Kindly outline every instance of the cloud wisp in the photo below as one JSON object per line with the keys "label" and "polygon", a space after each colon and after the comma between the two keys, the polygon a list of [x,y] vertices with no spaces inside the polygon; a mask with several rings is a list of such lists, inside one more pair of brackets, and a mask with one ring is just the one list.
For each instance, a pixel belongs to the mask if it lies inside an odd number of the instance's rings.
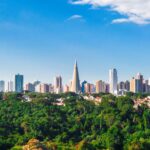
{"label": "cloud wisp", "polygon": [[122,18],[117,18],[112,21],[112,23],[121,23],[130,22],[138,24],[150,24],[150,0],[71,0],[70,3],[76,5],[86,5],[86,4],[90,5],[94,8],[97,7],[101,8],[102,7],[109,7],[110,11],[114,11],[117,12],[123,16]]}
{"label": "cloud wisp", "polygon": [[68,21],[75,20],[79,20],[80,21],[84,20],[83,17],[83,16],[75,14],[75,15],[70,16],[67,20]]}

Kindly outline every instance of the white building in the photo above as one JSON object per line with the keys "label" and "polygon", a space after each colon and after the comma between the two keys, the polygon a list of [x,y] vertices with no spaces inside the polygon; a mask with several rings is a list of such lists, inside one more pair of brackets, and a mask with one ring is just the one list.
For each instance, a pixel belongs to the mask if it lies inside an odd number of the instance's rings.
{"label": "white building", "polygon": [[118,91],[117,89],[118,79],[117,70],[115,69],[110,69],[109,72],[109,79],[110,89],[110,93],[117,95]]}
{"label": "white building", "polygon": [[41,84],[37,84],[35,87],[35,92],[40,93],[41,91]]}
{"label": "white building", "polygon": [[8,83],[8,87],[7,91],[9,92],[13,92],[14,90],[14,88],[13,81],[9,81]]}

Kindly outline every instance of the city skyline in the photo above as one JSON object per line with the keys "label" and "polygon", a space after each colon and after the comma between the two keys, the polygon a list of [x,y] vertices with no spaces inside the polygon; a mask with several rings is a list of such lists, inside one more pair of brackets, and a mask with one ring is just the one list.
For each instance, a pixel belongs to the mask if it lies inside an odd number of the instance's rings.
{"label": "city skyline", "polygon": [[[43,79],[27,80],[25,74],[17,73],[16,73],[12,76],[11,77],[9,80],[5,80],[1,78],[0,77],[0,81],[4,81],[9,83],[10,82],[15,82],[15,78],[18,74],[19,75],[23,76],[24,83],[33,83],[35,81],[40,81],[42,83],[54,83],[54,86],[56,82],[61,82],[60,84],[58,83],[60,87],[61,85],[62,87],[62,82],[63,84],[63,85],[68,84],[69,84],[69,82],[73,80],[72,77],[71,70],[70,72],[70,73],[69,77],[70,75],[71,77],[70,79],[67,79],[66,83],[64,80],[65,77],[60,74],[58,74],[54,76],[51,78],[49,78],[49,80],[45,82],[43,82]],[[99,78],[93,81],[92,80],[88,80],[85,78],[84,78],[81,80],[78,79],[80,82],[81,85],[82,81],[86,81],[91,83],[95,83],[97,81],[102,80],[100,81],[105,81],[107,83],[113,82],[115,81],[111,81],[109,80],[114,80],[110,78],[112,77],[110,76],[114,76],[110,74],[113,74],[113,71],[115,71],[116,77],[117,79],[113,79],[117,81],[115,82],[117,83],[123,81],[127,81],[128,79],[128,81],[134,78],[135,75],[141,74],[141,72],[138,72],[134,74],[128,78],[122,79],[124,80],[118,80],[120,79],[120,75],[118,75],[118,69],[116,68],[109,68],[111,69],[107,70],[106,80],[105,80],[101,78]],[[78,69],[77,60],[75,60],[74,69],[73,78],[77,78],[75,77],[76,74],[79,75]],[[144,78],[150,81],[150,75],[149,77],[145,77],[145,76],[144,74]],[[61,79],[57,81],[57,79],[59,79],[60,77]],[[81,69],[80,74],[82,71]],[[78,78],[80,77],[76,77]],[[143,76],[143,73],[142,74]]]}
{"label": "city skyline", "polygon": [[87,82],[85,78],[84,81],[80,81],[80,77],[78,69],[77,60],[76,60],[74,65],[73,72],[73,77],[71,81],[70,81],[66,84],[63,83],[63,79],[61,75],[57,76],[54,77],[54,81],[55,82],[51,83],[50,82],[44,83],[40,81],[24,82],[24,75],[18,74],[15,75],[15,81],[9,81],[6,87],[5,81],[1,80],[0,81],[0,92],[10,92],[14,91],[18,93],[22,93],[24,91],[34,92],[43,93],[58,93],[56,94],[67,92],[82,93],[110,93],[114,95],[123,95],[127,92],[140,93],[149,93],[150,91],[150,77],[149,79],[144,78],[144,77],[141,73],[137,73],[136,76],[132,76],[129,81],[128,79],[120,81],[118,79],[118,72],[116,68],[110,69],[108,73],[109,77],[108,82],[106,82],[103,80],[97,80],[93,83],[88,81]]}
{"label": "city skyline", "polygon": [[[2,71],[0,75],[0,79],[9,81],[16,73],[25,74],[25,81],[44,80],[41,82],[52,82],[54,76],[61,75],[65,83],[72,79],[71,71],[75,57],[80,64],[80,79],[83,80],[85,79],[92,82],[99,79],[106,81],[108,80],[107,72],[111,68],[117,68],[119,76],[119,81],[128,79],[138,72],[142,72],[147,79],[149,76],[149,65],[150,45],[149,41],[150,35],[150,27],[149,23],[136,22],[136,20],[132,20],[131,22],[125,22],[119,23],[119,19],[115,24],[111,21],[125,17],[118,12],[109,10],[105,8],[95,8],[91,5],[88,5],[88,1],[83,5],[72,3],[67,0],[62,1],[56,0],[52,3],[48,0],[44,2],[41,0],[37,0],[36,3],[31,0],[22,0],[18,2],[17,0],[9,0],[5,1],[1,1],[0,4],[1,11],[0,18],[0,47],[1,57],[0,62]],[[110,7],[113,5],[109,4],[105,7]],[[141,9],[142,4],[137,8]]]}

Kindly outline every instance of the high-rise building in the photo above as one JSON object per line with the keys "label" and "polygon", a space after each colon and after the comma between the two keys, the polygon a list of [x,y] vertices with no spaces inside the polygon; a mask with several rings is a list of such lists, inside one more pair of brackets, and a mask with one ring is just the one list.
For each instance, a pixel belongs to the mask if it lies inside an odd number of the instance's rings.
{"label": "high-rise building", "polygon": [[54,82],[54,86],[56,94],[57,93],[61,93],[63,91],[62,82],[62,77],[61,76],[57,76],[56,78],[55,76]]}
{"label": "high-rise building", "polygon": [[67,85],[64,86],[64,91],[65,93],[69,92],[69,86]]}
{"label": "high-rise building", "polygon": [[104,82],[101,80],[100,80],[96,82],[96,93],[105,93],[106,91],[106,86],[105,82]]}
{"label": "high-rise building", "polygon": [[90,83],[86,83],[85,86],[85,93],[91,93],[91,84]]}
{"label": "high-rise building", "polygon": [[86,83],[84,86],[85,90],[85,93],[89,94],[97,92],[96,91],[96,89],[94,84]]}
{"label": "high-rise building", "polygon": [[72,79],[69,83],[69,90],[71,93],[72,89]]}
{"label": "high-rise building", "polygon": [[71,90],[72,92],[79,93],[81,92],[80,82],[78,69],[77,62],[75,62],[73,76],[72,85]]}
{"label": "high-rise building", "polygon": [[34,87],[41,83],[41,81],[37,81],[39,80],[36,81],[33,83]]}
{"label": "high-rise building", "polygon": [[135,93],[136,91],[136,86],[135,88],[136,83],[135,85],[136,81],[137,80],[133,77],[130,81],[130,92],[131,92]]}
{"label": "high-rise building", "polygon": [[90,93],[95,93],[96,91],[95,85],[94,84],[90,84]]}
{"label": "high-rise building", "polygon": [[113,69],[109,70],[109,79],[110,89],[110,93],[115,94],[116,95],[118,91],[117,89],[118,79],[117,70],[116,69]]}
{"label": "high-rise building", "polygon": [[84,93],[85,93],[85,85],[87,82],[88,81],[83,81],[81,84],[81,92]]}
{"label": "high-rise building", "polygon": [[130,85],[130,91],[136,93],[143,93],[144,91],[143,77],[143,74],[142,76],[139,72],[134,79],[134,76],[131,80]]}
{"label": "high-rise building", "polygon": [[144,80],[143,83],[143,92],[145,93],[149,93],[150,92],[149,89],[149,81],[148,80]]}
{"label": "high-rise building", "polygon": [[107,83],[105,83],[106,89],[106,93],[109,93],[110,91],[110,85]]}
{"label": "high-rise building", "polygon": [[122,80],[121,82],[119,82],[118,86],[118,90],[125,90],[125,84]]}
{"label": "high-rise building", "polygon": [[129,92],[130,90],[130,82],[127,80],[125,83],[125,90]]}
{"label": "high-rise building", "polygon": [[34,92],[35,90],[35,88],[33,84],[31,83],[27,83],[25,87],[25,90],[30,92]]}
{"label": "high-rise building", "polygon": [[35,87],[35,92],[40,93],[48,93],[49,92],[53,93],[53,88],[51,84],[40,83],[42,84],[37,84]]}
{"label": "high-rise building", "polygon": [[19,93],[23,92],[24,79],[23,75],[18,74],[16,75],[15,76],[15,92]]}
{"label": "high-rise building", "polygon": [[8,92],[13,92],[14,90],[13,81],[9,81],[8,84]]}
{"label": "high-rise building", "polygon": [[54,86],[51,84],[49,84],[49,91],[50,93],[54,93]]}
{"label": "high-rise building", "polygon": [[96,81],[96,93],[100,93],[100,81]]}
{"label": "high-rise building", "polygon": [[0,92],[5,92],[5,81],[1,80],[0,83]]}
{"label": "high-rise building", "polygon": [[150,87],[150,77],[148,83]]}
{"label": "high-rise building", "polygon": [[136,77],[137,81],[138,79],[137,92],[138,92],[142,93],[143,91],[143,74],[142,76],[139,72]]}
{"label": "high-rise building", "polygon": [[39,80],[33,82],[34,89],[34,92],[40,92],[40,87],[41,81],[37,81]]}
{"label": "high-rise building", "polygon": [[35,92],[40,93],[41,93],[41,84],[37,84],[35,87]]}
{"label": "high-rise building", "polygon": [[139,80],[133,77],[130,82],[130,92],[137,93],[138,92],[138,88]]}
{"label": "high-rise building", "polygon": [[49,85],[47,84],[41,84],[41,91],[39,92],[44,93],[48,93],[49,91]]}

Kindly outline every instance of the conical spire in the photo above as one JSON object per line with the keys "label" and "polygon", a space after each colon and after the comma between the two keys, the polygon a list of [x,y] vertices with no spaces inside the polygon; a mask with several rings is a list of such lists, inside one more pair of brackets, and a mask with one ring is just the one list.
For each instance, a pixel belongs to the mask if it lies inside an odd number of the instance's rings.
{"label": "conical spire", "polygon": [[74,69],[73,74],[72,86],[71,91],[77,93],[81,92],[80,91],[80,82],[78,68],[77,61],[75,61]]}

